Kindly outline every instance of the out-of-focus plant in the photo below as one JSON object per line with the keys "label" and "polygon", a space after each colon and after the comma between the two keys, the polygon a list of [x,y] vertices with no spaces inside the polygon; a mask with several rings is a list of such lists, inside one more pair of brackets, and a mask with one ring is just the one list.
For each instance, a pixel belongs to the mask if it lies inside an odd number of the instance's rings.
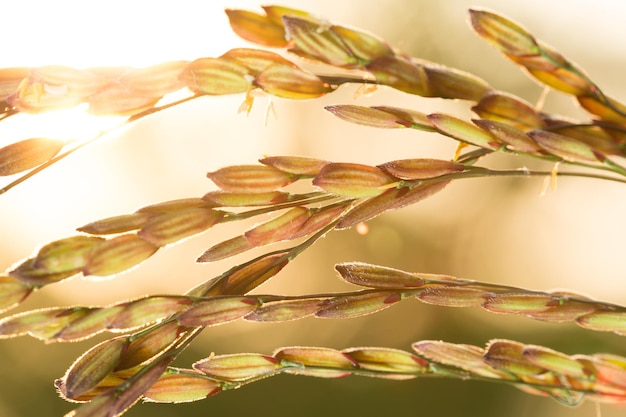
{"label": "out-of-focus plant", "polygon": [[[191,62],[172,62],[141,69],[115,67],[80,70],[62,66],[0,69],[1,121],[21,112],[35,113],[85,104],[93,114],[127,116],[124,125],[201,96],[244,94],[243,111],[249,112],[257,90],[285,99],[312,99],[331,93],[342,84],[383,85],[414,95],[471,101],[475,118],[467,120],[450,115],[386,106],[331,105],[326,110],[343,120],[375,128],[423,130],[454,139],[460,144],[453,160],[418,158],[391,161],[375,166],[322,160],[300,156],[274,156],[262,158],[259,165],[227,166],[207,175],[219,189],[203,196],[158,203],[78,227],[79,234],[47,243],[32,256],[0,275],[0,309],[6,312],[43,287],[77,275],[107,276],[121,273],[143,262],[159,250],[219,224],[275,213],[274,217],[206,250],[196,261],[211,262],[278,242],[296,241],[292,247],[269,252],[236,266],[180,295],[152,295],[100,307],[88,306],[56,307],[8,315],[0,321],[0,338],[29,335],[48,342],[84,340],[105,331],[119,334],[85,351],[55,384],[66,400],[84,403],[68,415],[75,416],[119,416],[139,400],[162,402],[190,402],[280,373],[332,378],[361,375],[398,380],[431,376],[492,381],[511,384],[530,393],[550,396],[567,404],[577,404],[584,396],[607,402],[626,402],[626,358],[609,353],[567,355],[548,348],[509,340],[493,340],[485,347],[426,340],[414,343],[411,352],[382,347],[335,349],[315,347],[283,347],[270,354],[248,353],[208,357],[183,370],[172,363],[203,329],[237,320],[277,322],[310,317],[346,319],[380,311],[409,298],[444,307],[480,307],[492,313],[519,315],[548,322],[571,322],[589,330],[626,334],[626,308],[566,292],[543,292],[422,273],[413,273],[362,263],[341,263],[335,268],[344,280],[362,288],[351,292],[293,296],[249,294],[328,232],[355,227],[385,212],[412,205],[443,190],[451,181],[490,176],[574,176],[626,183],[626,168],[620,164],[626,152],[626,107],[600,90],[582,70],[512,21],[489,11],[470,9],[471,25],[478,34],[545,86],[572,95],[594,118],[589,122],[577,122],[542,112],[518,97],[492,88],[488,83],[468,73],[408,56],[371,34],[330,23],[303,11],[267,5],[263,14],[241,10],[226,10],[233,30],[244,39],[288,54],[259,49],[234,49],[217,58],[201,58]],[[43,138],[24,139],[0,149],[0,175],[24,174],[1,190],[5,192],[104,134],[78,144]],[[478,164],[495,152],[526,156],[554,162],[555,170],[493,170]],[[290,59],[326,64],[325,75],[302,69]],[[159,105],[162,96],[185,88],[189,95],[172,103]],[[556,170],[558,164],[581,168],[581,172]],[[292,192],[291,183],[301,183],[306,192]]]}

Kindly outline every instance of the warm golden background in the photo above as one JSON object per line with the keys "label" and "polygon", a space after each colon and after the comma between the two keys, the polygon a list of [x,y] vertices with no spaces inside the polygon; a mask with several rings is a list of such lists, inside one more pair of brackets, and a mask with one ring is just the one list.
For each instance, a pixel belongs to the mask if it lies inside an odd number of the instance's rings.
{"label": "warm golden background", "polygon": [[[411,131],[384,131],[344,123],[322,110],[323,105],[345,103],[409,107],[425,112],[443,111],[468,116],[468,103],[413,97],[383,87],[369,97],[353,98],[356,86],[344,86],[331,96],[305,103],[273,99],[276,115],[264,121],[268,98],[258,98],[249,117],[237,113],[242,96],[204,98],[134,124],[121,135],[111,136],[78,152],[0,198],[0,270],[32,254],[40,244],[74,234],[74,228],[100,218],[132,212],[139,207],[164,200],[201,196],[212,188],[205,173],[230,164],[252,163],[264,155],[298,154],[333,160],[375,164],[410,157],[450,158],[456,145],[443,137]],[[371,221],[368,236],[346,231],[329,235],[258,291],[295,294],[346,289],[331,269],[336,262],[360,260],[413,271],[440,273],[543,290],[565,288],[616,303],[626,304],[626,264],[623,260],[626,202],[623,186],[591,180],[560,178],[557,190],[540,197],[541,179],[492,179],[460,181],[430,200]],[[219,55],[233,47],[248,45],[230,33],[224,7],[260,10],[258,0],[105,1],[33,0],[8,2],[1,7],[3,36],[0,67],[60,64],[78,67],[123,65],[144,66],[161,62]],[[127,416],[294,416],[343,415],[536,416],[595,416],[597,411],[591,401],[573,409],[496,384],[426,379],[398,382],[358,378],[326,380],[282,375],[196,403],[184,405],[140,405]],[[572,325],[551,325],[473,310],[452,310],[406,302],[379,314],[342,322],[310,319],[284,324],[237,323],[208,330],[177,363],[183,367],[212,353],[269,352],[280,346],[311,345],[341,348],[368,345],[410,349],[410,343],[424,338],[482,345],[491,338],[510,338],[576,353],[603,351],[625,354],[623,337],[584,331]],[[371,31],[409,54],[475,73],[497,87],[536,102],[541,89],[471,32],[467,24],[467,8],[478,4],[475,0],[318,0],[283,0],[284,5],[303,8],[340,23]],[[480,4],[516,20],[583,68],[610,95],[626,101],[625,5],[620,0],[514,1],[483,0]],[[151,293],[181,293],[251,255],[206,265],[192,263],[209,246],[244,230],[236,224],[217,228],[157,254],[136,270],[103,283],[78,279],[44,288],[20,309],[57,305],[106,304]],[[48,345],[28,338],[0,342],[0,417],[59,416],[75,407],[57,398],[52,383],[93,342]],[[101,128],[83,124],[88,118],[75,111],[53,117],[15,117],[0,124],[0,146],[31,136],[73,137]],[[569,97],[552,92],[544,110],[585,118]],[[493,166],[546,168],[532,160],[492,157]],[[602,417],[622,416],[626,409],[603,405]]]}

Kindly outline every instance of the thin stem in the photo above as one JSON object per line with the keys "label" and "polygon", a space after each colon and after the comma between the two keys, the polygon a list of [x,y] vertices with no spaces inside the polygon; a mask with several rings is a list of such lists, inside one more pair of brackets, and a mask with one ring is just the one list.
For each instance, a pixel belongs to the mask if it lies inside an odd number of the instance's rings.
{"label": "thin stem", "polygon": [[325,193],[326,192],[313,192],[294,196],[295,198],[289,202],[247,211],[239,213],[228,212],[226,216],[223,220],[223,222],[230,221],[237,221],[247,219],[256,216],[288,208],[317,203],[334,199],[338,196]]}
{"label": "thin stem", "polygon": [[[573,166],[582,167],[596,170],[600,170],[614,173],[626,177],[626,168],[605,157],[604,161],[598,161],[600,164],[589,164],[578,162],[566,161],[554,155],[549,154],[543,155],[536,153],[531,153],[521,152],[509,149],[503,146],[497,151],[518,156],[528,156],[545,161],[560,162]],[[466,165],[470,165],[476,162],[484,156],[494,153],[494,151],[489,149],[477,149],[460,156],[456,161]],[[545,128],[544,130],[555,130],[559,128],[569,127],[584,126],[592,127],[601,125],[595,123],[589,124],[562,124]],[[446,136],[458,140],[458,139],[440,132],[436,132]]]}
{"label": "thin stem", "polygon": [[404,181],[402,186],[414,186],[425,183],[437,182],[450,180],[470,178],[497,177],[519,176],[526,177],[549,177],[554,175],[561,176],[575,177],[606,180],[626,184],[626,179],[590,173],[576,172],[563,172],[541,171],[533,171],[520,169],[514,170],[493,170],[481,167],[467,167],[466,170],[433,178],[411,181]]}
{"label": "thin stem", "polygon": [[603,163],[608,167],[610,171],[614,172],[626,177],[626,168],[622,166],[607,158],[608,159],[605,159]]}
{"label": "thin stem", "polygon": [[330,76],[326,75],[316,74],[317,77],[328,84],[337,86],[348,83],[368,84],[377,85],[381,84],[377,81],[372,79],[368,79],[365,75],[359,76],[360,75],[350,76]]}
{"label": "thin stem", "polygon": [[106,130],[100,132],[96,135],[85,140],[79,142],[71,148],[40,165],[30,171],[4,187],[0,191],[0,195],[5,193],[16,186],[46,169],[50,166],[70,155],[76,151],[89,144],[94,142],[99,139],[118,130],[127,125],[145,117],[184,103],[202,96],[203,95],[198,94],[158,107],[154,107],[132,116],[121,123]]}

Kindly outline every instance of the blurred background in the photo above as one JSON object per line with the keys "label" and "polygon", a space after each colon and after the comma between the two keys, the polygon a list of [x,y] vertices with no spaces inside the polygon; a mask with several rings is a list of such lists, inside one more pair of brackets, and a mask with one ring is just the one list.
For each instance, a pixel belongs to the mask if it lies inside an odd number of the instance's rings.
{"label": "blurred background", "polygon": [[[202,98],[141,121],[74,154],[0,197],[0,270],[34,254],[40,245],[75,233],[77,227],[98,219],[131,212],[142,206],[171,199],[201,196],[214,188],[204,174],[227,165],[253,163],[263,155],[305,155],[335,161],[375,164],[411,157],[451,158],[457,144],[443,137],[414,131],[379,130],[343,123],[322,109],[329,104],[393,105],[427,112],[446,112],[463,117],[470,115],[468,103],[416,97],[381,87],[370,96],[354,98],[356,86],[346,85],[327,97],[311,101],[271,100],[276,113],[265,120],[268,97],[257,98],[250,115],[236,114],[243,96]],[[256,292],[284,294],[301,294],[346,290],[351,288],[337,279],[332,266],[338,262],[361,261],[417,272],[437,273],[540,290],[568,289],[599,299],[626,305],[626,266],[623,261],[626,201],[623,185],[585,179],[559,178],[557,189],[541,195],[542,179],[501,178],[458,181],[430,200],[370,221],[367,236],[351,230],[329,234]],[[479,4],[509,16],[582,67],[605,92],[622,101],[626,100],[625,5],[617,0],[524,1],[414,0],[285,0],[280,4],[309,10],[332,21],[370,31],[409,54],[474,73],[496,87],[535,102],[542,89],[471,32],[466,9]],[[245,8],[260,11],[259,1],[120,1],[95,2],[31,0],[3,4],[3,42],[0,67],[59,64],[79,67],[130,65],[140,67],[167,61],[220,55],[233,47],[250,46],[231,33],[223,8]],[[396,415],[495,416],[596,416],[596,405],[587,401],[575,409],[498,384],[425,378],[401,382],[359,378],[328,380],[280,375],[197,403],[178,405],[138,405],[127,416],[271,415],[276,416],[350,415],[377,416],[384,412]],[[283,324],[236,323],[207,330],[175,364],[183,367],[209,355],[242,352],[270,353],[278,347],[294,345],[324,346],[340,349],[357,346],[387,346],[410,351],[410,343],[427,338],[481,345],[494,338],[511,338],[525,343],[540,344],[569,353],[610,352],[625,355],[622,337],[585,331],[573,325],[551,325],[508,316],[495,316],[479,310],[446,309],[408,301],[375,315],[344,321],[309,319]],[[242,232],[247,225],[229,223],[160,252],[136,269],[106,282],[76,278],[41,290],[16,311],[62,305],[103,305],[148,294],[180,293],[255,255],[249,254],[211,264],[194,264],[195,258],[211,245]],[[105,336],[79,343],[46,345],[30,338],[0,341],[0,416],[61,416],[76,406],[59,399],[52,384],[80,354]],[[72,138],[93,133],[116,120],[94,120],[76,111],[50,115],[14,117],[0,124],[0,146],[33,136]],[[544,110],[587,120],[570,97],[550,92]],[[552,169],[533,160],[494,156],[488,160],[492,167]],[[602,417],[623,416],[624,408],[601,405]]]}

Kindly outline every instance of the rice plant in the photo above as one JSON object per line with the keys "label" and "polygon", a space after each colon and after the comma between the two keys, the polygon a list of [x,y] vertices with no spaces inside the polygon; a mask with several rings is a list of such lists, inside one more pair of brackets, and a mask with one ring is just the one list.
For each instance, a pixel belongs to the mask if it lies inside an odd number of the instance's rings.
{"label": "rice plant", "polygon": [[[602,90],[585,71],[513,21],[497,13],[479,8],[468,10],[472,30],[541,85],[571,96],[590,119],[576,120],[552,114],[465,71],[410,56],[375,35],[326,20],[308,12],[281,6],[262,6],[262,12],[228,9],[226,15],[234,32],[257,47],[231,49],[220,56],[168,62],[144,68],[118,67],[79,69],[62,65],[0,69],[1,122],[20,114],[38,114],[82,105],[95,115],[123,117],[121,124],[75,142],[42,137],[22,139],[0,149],[0,175],[10,177],[0,194],[18,192],[22,186],[113,131],[198,100],[233,94],[242,98],[241,113],[250,113],[259,93],[281,100],[312,100],[331,95],[343,85],[357,85],[364,95],[386,87],[409,95],[463,101],[473,114],[469,116],[397,107],[393,103],[369,106],[354,103],[325,105],[327,113],[343,121],[387,133],[414,129],[457,144],[449,160],[413,155],[369,165],[349,160],[333,161],[305,155],[262,155],[256,164],[245,161],[206,173],[213,188],[204,194],[150,204],[128,213],[117,213],[76,227],[77,233],[46,243],[0,275],[0,339],[30,336],[45,342],[94,342],[53,382],[62,399],[79,404],[66,416],[120,416],[141,401],[163,403],[202,401],[210,413],[212,396],[280,374],[333,378],[364,376],[397,381],[440,378],[487,382],[516,387],[531,395],[549,397],[565,405],[575,406],[586,399],[613,404],[626,401],[626,359],[620,351],[566,353],[552,347],[496,337],[481,345],[423,338],[402,349],[390,346],[277,346],[271,351],[213,354],[210,346],[188,366],[175,361],[203,333],[211,333],[213,327],[237,321],[256,323],[306,322],[307,318],[350,320],[415,301],[439,307],[478,308],[506,319],[513,315],[552,324],[572,324],[589,332],[612,332],[617,338],[626,334],[626,307],[568,291],[530,288],[465,279],[431,272],[411,272],[362,260],[346,260],[317,274],[336,274],[352,289],[295,295],[263,293],[263,284],[289,266],[297,269],[300,256],[323,237],[350,229],[366,230],[368,221],[447,192],[448,185],[492,178],[543,178],[548,186],[579,179],[626,184],[626,106]],[[178,262],[210,263],[249,256],[181,294],[150,294],[105,305],[79,305],[13,310],[49,285],[59,285],[74,277],[109,278],[140,267],[176,244],[232,222],[241,222],[238,233]],[[513,169],[494,169],[487,162],[501,155],[519,164]],[[527,161],[540,161],[550,169],[527,168]],[[172,93],[182,93],[173,102],[161,100]],[[411,331],[412,317],[399,324]]]}

